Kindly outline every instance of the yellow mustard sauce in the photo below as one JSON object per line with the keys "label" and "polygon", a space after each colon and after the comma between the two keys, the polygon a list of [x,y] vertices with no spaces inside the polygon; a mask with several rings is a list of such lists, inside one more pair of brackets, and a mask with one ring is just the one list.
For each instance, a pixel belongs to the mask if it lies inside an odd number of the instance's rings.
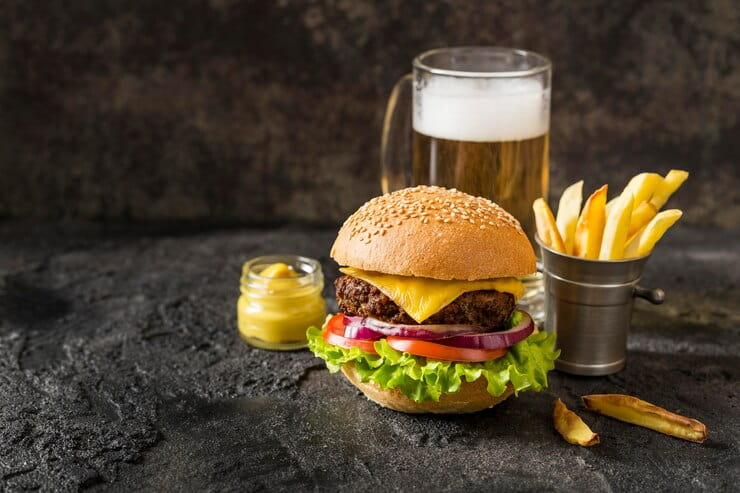
{"label": "yellow mustard sauce", "polygon": [[237,305],[237,318],[240,335],[248,343],[258,348],[277,350],[291,350],[306,347],[306,329],[313,325],[321,327],[326,315],[326,303],[322,296],[323,278],[320,264],[315,260],[304,257],[285,255],[274,255],[252,259],[244,264],[241,281],[241,293]]}

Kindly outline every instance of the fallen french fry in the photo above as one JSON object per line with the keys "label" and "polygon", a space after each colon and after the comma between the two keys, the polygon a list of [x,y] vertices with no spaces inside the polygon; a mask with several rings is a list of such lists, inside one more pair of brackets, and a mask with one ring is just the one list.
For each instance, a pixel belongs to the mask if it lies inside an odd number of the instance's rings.
{"label": "fallen french fry", "polygon": [[599,255],[602,237],[604,231],[605,221],[605,205],[608,186],[604,185],[593,193],[587,200],[584,206],[576,226],[574,238],[574,243],[573,254],[580,257],[592,259],[597,259]]}
{"label": "fallen french fry", "polygon": [[582,420],[578,415],[568,409],[562,401],[558,399],[555,404],[553,414],[554,425],[556,429],[566,441],[574,445],[587,446],[591,446],[600,443],[599,435],[593,432]]}
{"label": "fallen french fry", "polygon": [[613,207],[611,214],[607,217],[602,238],[599,256],[599,260],[620,260],[624,258],[624,251],[628,236],[628,230],[632,214],[633,204],[634,200],[631,192],[620,195]]}
{"label": "fallen french fry", "polygon": [[572,255],[573,251],[574,238],[576,226],[580,212],[582,201],[582,197],[583,179],[567,187],[561,196],[558,207],[556,222],[557,228],[565,247],[565,253]]}
{"label": "fallen french fry", "polygon": [[658,210],[663,207],[670,197],[683,183],[688,178],[689,173],[682,170],[670,170],[656,189],[650,201],[654,207]]}
{"label": "fallen french fry", "polygon": [[537,198],[532,205],[535,217],[537,233],[541,241],[548,247],[561,253],[566,253],[565,246],[559,232],[553,215],[549,207],[543,198]]}
{"label": "fallen french fry", "polygon": [[660,209],[667,202],[670,197],[681,185],[688,177],[688,172],[681,170],[670,170],[664,179],[663,177],[656,187],[652,196],[648,201],[641,202],[636,199],[635,204],[636,204],[630,224],[628,235],[631,236],[652,220]]}
{"label": "fallen french fry", "polygon": [[624,253],[624,258],[634,258],[646,255],[652,251],[655,245],[662,237],[665,233],[682,215],[682,211],[675,209],[670,209],[659,213],[641,230],[630,239],[625,248]]}
{"label": "fallen french fry", "polygon": [[697,420],[679,415],[645,401],[631,396],[619,394],[604,394],[600,395],[589,395],[581,397],[587,409],[591,410],[610,417],[679,438],[703,444],[707,436],[707,430],[705,425]]}

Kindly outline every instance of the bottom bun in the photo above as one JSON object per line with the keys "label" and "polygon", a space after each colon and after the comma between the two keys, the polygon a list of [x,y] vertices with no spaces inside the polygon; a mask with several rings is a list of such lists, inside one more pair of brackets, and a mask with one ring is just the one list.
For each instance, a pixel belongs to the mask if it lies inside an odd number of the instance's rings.
{"label": "bottom bun", "polygon": [[514,391],[513,387],[509,384],[502,395],[495,397],[487,393],[487,382],[485,378],[481,377],[472,382],[463,381],[459,390],[454,393],[444,393],[438,401],[415,402],[401,393],[399,389],[392,389],[384,390],[374,383],[362,383],[351,362],[342,366],[342,371],[349,381],[364,393],[366,397],[380,405],[398,411],[408,413],[432,413],[445,414],[478,412],[489,408],[507,399]]}

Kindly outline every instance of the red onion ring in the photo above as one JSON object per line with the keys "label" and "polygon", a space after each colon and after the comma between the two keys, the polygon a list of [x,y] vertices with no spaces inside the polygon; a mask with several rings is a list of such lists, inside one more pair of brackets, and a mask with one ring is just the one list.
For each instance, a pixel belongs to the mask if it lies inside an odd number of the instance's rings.
{"label": "red onion ring", "polygon": [[426,340],[435,340],[447,338],[458,335],[480,333],[486,329],[477,326],[469,325],[456,325],[452,324],[446,325],[412,325],[392,324],[368,317],[344,316],[345,328],[345,337],[360,339],[376,340],[382,337],[388,336],[411,337]]}
{"label": "red onion ring", "polygon": [[512,346],[528,337],[534,330],[534,324],[530,316],[526,312],[522,312],[522,317],[519,323],[513,328],[504,331],[460,335],[436,341],[439,343],[450,346],[465,348],[486,349],[494,349],[508,347]]}

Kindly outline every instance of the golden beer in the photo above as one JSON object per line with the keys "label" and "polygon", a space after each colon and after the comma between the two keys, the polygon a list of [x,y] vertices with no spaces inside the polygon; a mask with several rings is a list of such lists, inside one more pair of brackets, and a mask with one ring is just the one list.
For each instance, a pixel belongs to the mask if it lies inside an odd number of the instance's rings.
{"label": "golden beer", "polygon": [[[529,51],[508,48],[467,46],[435,49],[421,54],[413,60],[413,73],[402,77],[391,92],[384,122],[381,149],[381,186],[384,193],[414,185],[435,185],[458,189],[473,195],[486,197],[497,203],[519,220],[530,240],[534,243],[535,224],[532,203],[539,197],[548,198],[548,156],[550,121],[551,65],[547,58]],[[543,289],[540,273],[524,279],[526,290],[519,302],[540,324],[544,318]]]}
{"label": "golden beer", "polygon": [[516,140],[484,142],[447,139],[432,137],[413,130],[412,179],[414,184],[430,184],[459,189],[467,193],[491,199],[517,218],[532,241],[535,229],[532,202],[539,197],[547,197],[549,176],[548,171],[548,151],[549,133],[534,137]]}

